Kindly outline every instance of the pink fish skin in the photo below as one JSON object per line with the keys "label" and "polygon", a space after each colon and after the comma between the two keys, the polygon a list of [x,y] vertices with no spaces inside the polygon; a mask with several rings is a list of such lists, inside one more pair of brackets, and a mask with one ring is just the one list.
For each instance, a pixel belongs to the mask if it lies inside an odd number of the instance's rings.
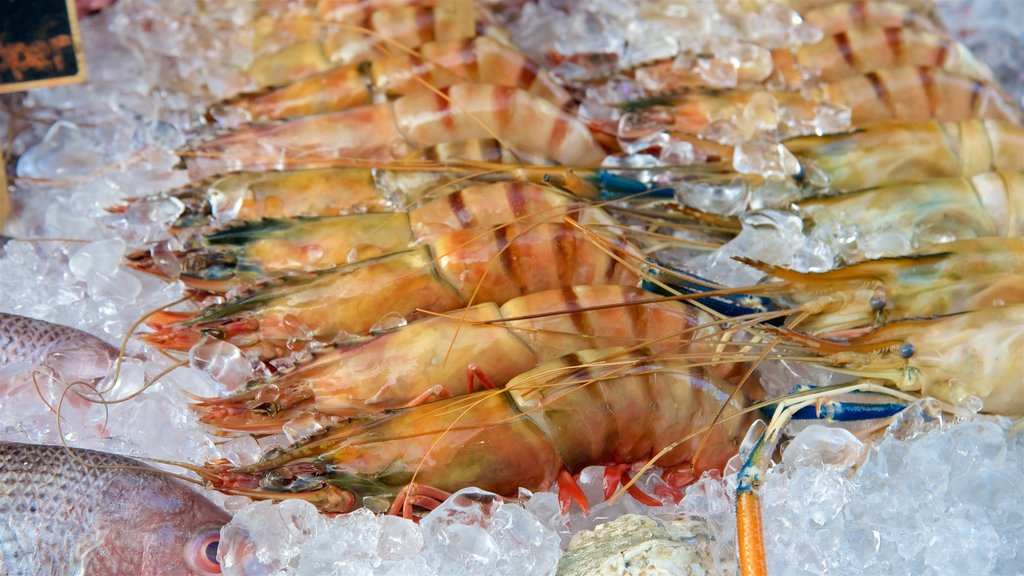
{"label": "pink fish skin", "polygon": [[97,337],[73,328],[44,321],[0,312],[0,368],[21,363],[36,366],[46,366],[65,382],[97,380],[105,376],[116,359],[118,352],[114,347]]}
{"label": "pink fish skin", "polygon": [[0,574],[24,576],[64,574],[83,574],[94,576],[148,575],[201,576],[221,573],[217,557],[221,527],[231,520],[229,515],[185,484],[131,458],[91,450],[73,449],[73,459],[63,447],[0,442]]}

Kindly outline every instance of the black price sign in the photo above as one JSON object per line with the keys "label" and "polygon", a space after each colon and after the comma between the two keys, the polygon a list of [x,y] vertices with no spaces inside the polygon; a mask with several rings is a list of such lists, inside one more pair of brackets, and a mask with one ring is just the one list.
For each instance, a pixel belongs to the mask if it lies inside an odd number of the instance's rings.
{"label": "black price sign", "polygon": [[76,16],[74,0],[0,0],[0,93],[12,92],[41,87],[80,82],[85,79],[85,62],[82,56],[81,45]]}

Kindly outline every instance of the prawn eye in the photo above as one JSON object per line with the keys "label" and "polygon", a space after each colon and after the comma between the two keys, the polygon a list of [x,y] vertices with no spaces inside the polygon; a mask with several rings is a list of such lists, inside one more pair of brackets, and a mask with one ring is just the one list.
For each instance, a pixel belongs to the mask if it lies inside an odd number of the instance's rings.
{"label": "prawn eye", "polygon": [[211,527],[202,530],[190,541],[186,548],[185,553],[188,564],[195,570],[202,574],[221,574],[221,568],[217,557],[220,539],[220,529],[216,527]]}
{"label": "prawn eye", "polygon": [[912,344],[906,343],[901,345],[898,352],[900,357],[904,359],[908,359],[914,356],[916,349]]}

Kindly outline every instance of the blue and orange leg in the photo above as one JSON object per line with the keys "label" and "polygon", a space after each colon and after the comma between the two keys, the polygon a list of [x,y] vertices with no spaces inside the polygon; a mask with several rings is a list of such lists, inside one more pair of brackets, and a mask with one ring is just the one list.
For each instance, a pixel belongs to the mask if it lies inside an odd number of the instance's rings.
{"label": "blue and orange leg", "polygon": [[765,411],[771,413],[771,421],[764,433],[751,450],[738,474],[736,491],[737,537],[742,576],[767,576],[767,571],[760,501],[757,493],[771,462],[772,455],[786,425],[793,419],[819,419],[831,421],[854,421],[886,418],[897,414],[906,407],[906,403],[867,403],[834,401],[830,397],[852,393],[872,393],[879,395],[894,396],[904,401],[914,400],[911,396],[870,383],[856,383],[849,385],[818,390],[812,389],[803,392],[796,396],[765,407]]}

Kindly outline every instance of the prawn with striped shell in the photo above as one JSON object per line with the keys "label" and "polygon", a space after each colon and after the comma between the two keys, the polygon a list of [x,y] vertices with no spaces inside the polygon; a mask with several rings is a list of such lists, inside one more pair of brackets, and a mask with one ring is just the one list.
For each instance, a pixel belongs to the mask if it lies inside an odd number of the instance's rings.
{"label": "prawn with striped shell", "polygon": [[1019,126],[1022,121],[1021,112],[1011,98],[996,85],[930,68],[900,67],[849,77],[835,82],[818,84],[799,92],[737,91],[697,90],[666,97],[656,97],[626,104],[627,109],[676,130],[697,135],[706,134],[710,126],[717,122],[730,122],[742,128],[753,110],[760,110],[766,122],[777,121],[785,134],[792,136],[806,135],[801,131],[809,131],[822,105],[850,109],[852,127],[885,120],[921,121],[925,120],[960,121],[975,119],[986,119]]}
{"label": "prawn with striped shell", "polygon": [[[314,16],[299,13],[284,35],[292,40],[281,45],[267,41],[281,35],[280,19],[268,15],[271,26],[255,27],[252,43],[258,47],[265,43],[273,50],[258,55],[243,72],[253,89],[282,86],[311,75],[324,72],[337,66],[373,60],[384,56],[399,47],[410,49],[435,41],[460,40],[462,32],[448,20],[448,11],[435,10],[432,2],[398,2],[360,13],[343,10],[322,10]],[[470,31],[475,35],[489,35],[501,39],[505,36],[500,29],[477,20]]]}
{"label": "prawn with striped shell", "polygon": [[[290,219],[266,219],[254,222],[246,222],[192,237],[175,258],[181,262],[180,271],[175,271],[188,286],[214,292],[224,292],[241,284],[270,279],[287,272],[307,272],[339,266],[432,243],[445,234],[460,230],[491,227],[512,222],[523,227],[544,222],[560,222],[567,216],[585,226],[613,227],[617,224],[598,207],[580,203],[574,198],[555,189],[515,181],[511,182],[471,186],[412,207],[407,211],[385,212]],[[141,251],[127,257],[134,267],[148,272],[165,273],[155,268],[149,251]]]}
{"label": "prawn with striped shell", "polygon": [[214,118],[236,118],[240,112],[250,120],[265,121],[332,112],[373,104],[376,94],[392,98],[431,88],[438,89],[458,83],[470,82],[519,88],[563,108],[571,102],[571,96],[553,80],[548,73],[526,58],[513,48],[491,37],[479,36],[468,40],[425,43],[415,51],[393,48],[385,55],[369,61],[333,68],[274,89],[239,95],[211,108],[209,115]]}
{"label": "prawn with striped shell", "polygon": [[409,152],[439,144],[484,138],[496,138],[513,150],[552,159],[564,165],[590,167],[599,165],[606,153],[594,140],[586,124],[547,101],[513,87],[478,84],[455,84],[441,90],[415,92],[387,103],[364,106],[338,112],[303,117],[276,124],[247,126],[192,146],[181,152],[193,177],[203,177],[220,172],[307,167],[319,167],[347,159],[359,159],[381,161],[400,158]]}
{"label": "prawn with striped shell", "polygon": [[[990,172],[1024,172],[1024,156],[1018,152],[1024,148],[1024,128],[988,120],[968,120],[955,122],[923,121],[887,121],[868,123],[850,132],[821,136],[802,136],[783,140],[777,145],[787,153],[783,168],[786,174],[781,183],[786,194],[778,194],[779,183],[760,174],[737,173],[732,167],[732,148],[713,144],[710,152],[722,161],[698,165],[654,167],[677,189],[705,190],[741,188],[749,193],[764,189],[776,196],[758,199],[761,205],[781,204],[824,193],[841,193],[893,185],[954,178],[969,178]],[[699,148],[708,141],[687,138]]]}
{"label": "prawn with striped shell", "polygon": [[[368,332],[383,316],[396,313],[411,319],[421,311],[442,312],[479,302],[503,303],[515,297],[540,291],[583,284],[615,284],[635,287],[639,279],[633,266],[622,261],[624,253],[633,261],[644,258],[627,241],[609,231],[591,231],[569,223],[545,223],[526,226],[513,223],[489,229],[468,229],[441,235],[431,244],[317,272],[300,274],[259,284],[224,303],[206,308],[198,314],[164,312],[151,316],[147,322],[160,328],[143,339],[160,348],[187,350],[208,330],[242,347],[259,349],[260,356],[266,358],[287,354],[285,346],[289,341],[314,339],[323,342]],[[386,289],[401,285],[401,292]]]}
{"label": "prawn with striped shell", "polygon": [[[552,181],[561,189],[583,197],[594,197],[597,192],[593,185],[568,173],[554,174],[548,165],[553,163],[543,158],[530,158],[532,166],[519,165],[523,153],[515,154],[493,139],[475,139],[429,147],[399,161],[372,167],[362,163],[318,168],[262,172],[248,171],[219,174],[193,182],[155,197],[159,201],[168,197],[182,204],[183,211],[173,227],[186,228],[222,225],[238,220],[251,221],[267,218],[289,218],[301,216],[330,216],[371,212],[392,212],[407,209],[419,203],[471,185],[499,182],[528,182],[536,184]],[[152,201],[154,197],[135,197],[109,209],[113,212],[123,213]]]}
{"label": "prawn with striped shell", "polygon": [[[194,406],[202,422],[216,429],[266,433],[280,432],[282,425],[308,410],[322,415],[348,417],[361,416],[473,392],[475,379],[478,387],[501,387],[517,375],[564,354],[597,347],[642,346],[653,351],[689,355],[695,362],[712,360],[724,345],[715,337],[717,317],[701,308],[629,287],[597,285],[543,291],[515,298],[500,306],[490,303],[419,320],[380,334],[339,343],[310,362],[252,383],[228,397],[204,399]],[[720,363],[708,369],[725,379],[734,375],[736,364]]]}
{"label": "prawn with striped shell", "polygon": [[[541,491],[558,484],[563,511],[576,501],[585,511],[589,504],[571,477],[588,465],[609,464],[606,486],[609,495],[635,462],[645,462],[668,444],[710,424],[722,409],[738,413],[746,403],[742,394],[706,370],[675,362],[671,354],[613,349],[579,351],[546,363],[513,379],[503,390],[485,391],[368,417],[349,419],[288,448],[270,453],[254,465],[239,467],[217,462],[191,468],[222,492],[262,499],[304,499],[329,512],[345,512],[361,506],[413,515],[413,506],[430,509],[458,489],[474,485],[506,497],[514,497],[520,487]],[[675,448],[658,460],[670,485],[680,486],[705,470],[720,468],[735,451],[748,420],[733,418],[711,429],[700,458],[695,458],[700,436]],[[636,490],[635,496],[648,503],[658,502]]]}

